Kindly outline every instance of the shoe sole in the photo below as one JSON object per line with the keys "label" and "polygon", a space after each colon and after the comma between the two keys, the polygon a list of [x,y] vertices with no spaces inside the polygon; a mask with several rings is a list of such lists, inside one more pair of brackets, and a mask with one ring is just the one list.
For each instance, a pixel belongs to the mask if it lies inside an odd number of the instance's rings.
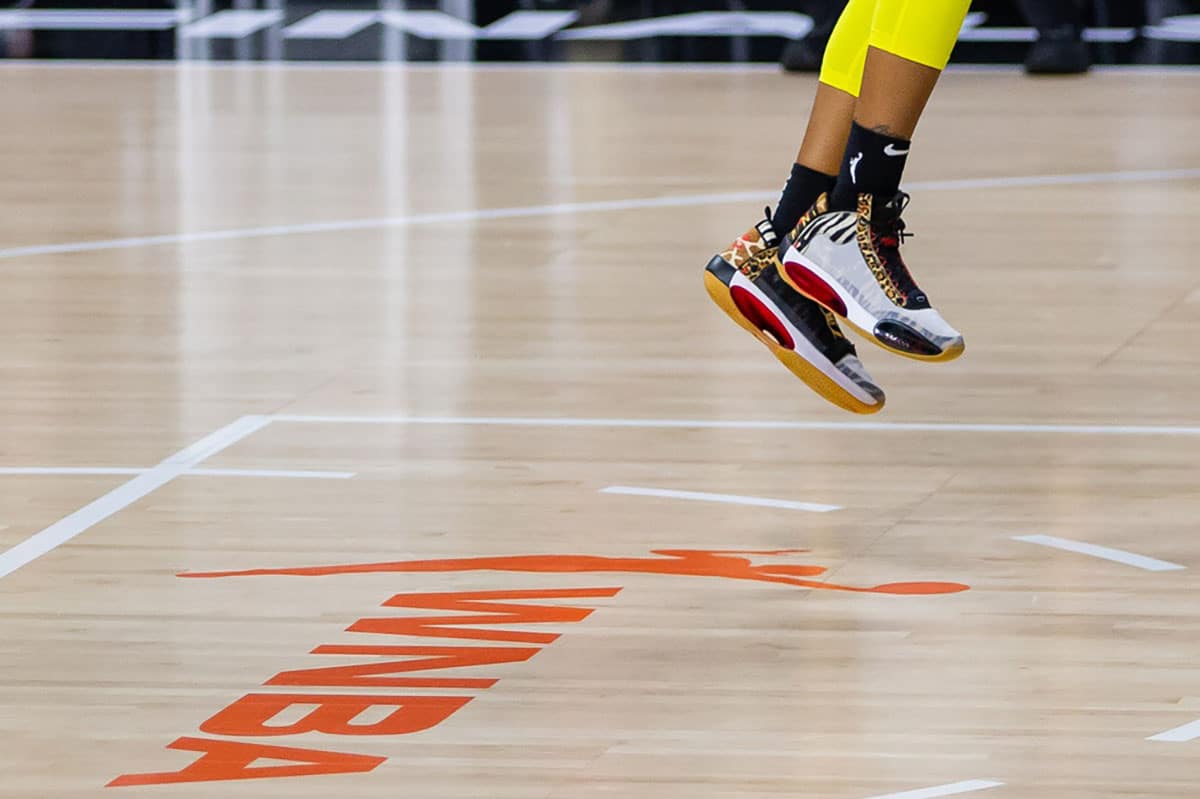
{"label": "shoe sole", "polygon": [[[909,327],[893,320],[881,321],[868,311],[835,280],[816,264],[799,254],[788,254],[779,271],[780,277],[794,290],[831,311],[866,339],[888,352],[915,360],[927,362],[943,362],[956,359],[963,354],[965,347],[962,343],[942,349]],[[890,344],[887,335],[905,344],[908,349]],[[794,270],[800,272],[800,280],[793,274]],[[919,352],[923,348],[928,348],[931,352]]]}
{"label": "shoe sole", "polygon": [[[857,414],[866,415],[877,413],[884,407],[885,401],[881,398],[877,404],[867,404],[851,394],[812,363],[794,350],[784,347],[772,336],[765,332],[745,315],[734,300],[731,288],[710,271],[704,273],[705,288],[713,302],[735,322],[758,340],[794,375],[825,400],[843,409]],[[766,304],[766,297],[756,296],[759,302]],[[771,310],[768,303],[767,310]]]}

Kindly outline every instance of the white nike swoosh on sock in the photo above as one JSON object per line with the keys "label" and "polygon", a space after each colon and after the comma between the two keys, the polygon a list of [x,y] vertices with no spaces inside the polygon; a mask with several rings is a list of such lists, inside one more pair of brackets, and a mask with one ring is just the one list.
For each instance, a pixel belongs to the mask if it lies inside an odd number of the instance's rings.
{"label": "white nike swoosh on sock", "polygon": [[903,150],[896,149],[895,145],[889,143],[884,149],[884,154],[890,156],[897,157],[906,155],[910,152],[907,148]]}

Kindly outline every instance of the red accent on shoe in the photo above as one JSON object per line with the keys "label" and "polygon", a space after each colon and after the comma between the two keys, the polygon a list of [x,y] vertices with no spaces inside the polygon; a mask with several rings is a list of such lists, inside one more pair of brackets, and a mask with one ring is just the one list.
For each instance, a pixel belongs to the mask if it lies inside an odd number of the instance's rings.
{"label": "red accent on shoe", "polygon": [[734,303],[745,317],[762,331],[772,336],[781,346],[794,351],[795,343],[784,325],[770,308],[750,292],[736,285],[729,290]]}
{"label": "red accent on shoe", "polygon": [[801,292],[840,316],[845,317],[847,313],[846,305],[835,290],[813,272],[798,262],[792,261],[784,261],[784,267],[788,276],[801,291]]}

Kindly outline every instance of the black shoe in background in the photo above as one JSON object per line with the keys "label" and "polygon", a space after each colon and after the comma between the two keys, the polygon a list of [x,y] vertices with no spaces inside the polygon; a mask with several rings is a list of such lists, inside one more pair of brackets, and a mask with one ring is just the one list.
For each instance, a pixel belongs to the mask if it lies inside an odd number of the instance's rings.
{"label": "black shoe in background", "polygon": [[819,72],[823,56],[830,37],[843,10],[847,4],[847,0],[809,0],[800,4],[804,11],[812,16],[813,26],[805,38],[789,41],[782,54],[780,60],[781,67],[787,72],[806,73],[815,73]]}
{"label": "black shoe in background", "polygon": [[790,41],[781,55],[780,64],[786,72],[813,73],[819,72],[825,48],[828,40],[824,37],[816,37],[809,35],[804,38]]}
{"label": "black shoe in background", "polygon": [[1087,72],[1092,64],[1088,44],[1082,40],[1082,31],[1078,26],[1065,25],[1057,27],[1039,30],[1039,39],[1032,45],[1025,62],[1025,71],[1029,74],[1054,75],[1079,74]]}

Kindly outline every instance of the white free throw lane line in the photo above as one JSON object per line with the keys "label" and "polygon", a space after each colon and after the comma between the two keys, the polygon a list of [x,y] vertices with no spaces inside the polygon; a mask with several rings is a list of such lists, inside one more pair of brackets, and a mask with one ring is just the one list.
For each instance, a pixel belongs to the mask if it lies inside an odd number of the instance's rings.
{"label": "white free throw lane line", "polygon": [[282,422],[328,424],[494,425],[505,426],[733,429],[840,431],[1010,433],[1105,435],[1129,435],[1200,436],[1200,426],[1074,425],[1044,424],[1003,424],[835,422],[661,419],[577,418],[372,416],[300,415],[285,414],[272,417],[273,421]]}
{"label": "white free throw lane line", "polygon": [[[356,476],[355,472],[333,471],[242,469],[210,469],[200,468],[183,471],[180,476],[215,476],[271,478],[318,479],[350,479]],[[41,475],[88,475],[93,476],[116,475],[138,475],[146,473],[149,469],[113,467],[0,467],[0,476]]]}
{"label": "white free throw lane line", "polygon": [[23,542],[0,554],[0,577],[6,576],[82,533],[161,487],[209,457],[247,437],[270,423],[270,416],[245,416],[194,443],[111,491],[32,536]]}
{"label": "white free throw lane line", "polygon": [[842,510],[841,506],[758,497],[715,493],[620,486],[611,486],[601,490],[600,493],[611,494],[679,499],[787,509],[821,513]]}
{"label": "white free throw lane line", "polygon": [[1148,741],[1181,743],[1191,741],[1200,737],[1200,719],[1181,726],[1177,727],[1147,738]]}
{"label": "white free throw lane line", "polygon": [[1150,571],[1184,570],[1185,566],[1117,549],[1046,535],[1028,535],[1013,537],[1017,540],[1087,555],[1132,566]]}
{"label": "white free throw lane line", "polygon": [[870,799],[935,799],[939,797],[952,796],[1003,786],[1005,783],[988,780],[970,780],[956,783],[871,797]]}
{"label": "white free throw lane line", "polygon": [[[770,191],[733,192],[554,204],[413,215],[258,227],[28,246],[0,250],[0,259],[218,241],[238,240],[289,235],[357,231],[412,226],[602,212],[711,205],[726,203],[759,201],[771,195]],[[1156,182],[1200,179],[1200,168],[1144,170],[997,177],[918,182],[905,185],[908,190],[940,191],[1137,182]]]}

